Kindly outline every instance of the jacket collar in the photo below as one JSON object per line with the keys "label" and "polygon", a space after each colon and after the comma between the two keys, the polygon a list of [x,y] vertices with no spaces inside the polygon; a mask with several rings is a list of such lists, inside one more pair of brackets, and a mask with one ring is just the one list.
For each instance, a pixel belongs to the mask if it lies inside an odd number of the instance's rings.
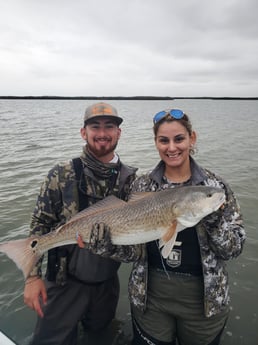
{"label": "jacket collar", "polygon": [[[203,168],[197,164],[197,162],[191,157],[190,157],[191,177],[192,185],[196,185],[200,184],[207,179],[207,176]],[[164,175],[165,165],[163,161],[160,161],[150,174],[150,177],[156,182],[160,185],[162,184],[162,179]]]}

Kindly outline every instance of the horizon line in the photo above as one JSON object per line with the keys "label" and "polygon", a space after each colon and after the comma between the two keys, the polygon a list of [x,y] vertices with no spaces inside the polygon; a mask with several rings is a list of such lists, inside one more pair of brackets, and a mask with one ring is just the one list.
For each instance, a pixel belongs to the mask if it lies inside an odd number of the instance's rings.
{"label": "horizon line", "polygon": [[250,97],[228,96],[186,96],[179,97],[175,96],[61,96],[49,95],[33,96],[29,95],[21,96],[15,96],[17,95],[12,96],[0,96],[0,99],[53,99],[57,100],[58,99],[91,100],[162,100],[185,99],[201,99],[224,100],[258,100],[258,97]]}

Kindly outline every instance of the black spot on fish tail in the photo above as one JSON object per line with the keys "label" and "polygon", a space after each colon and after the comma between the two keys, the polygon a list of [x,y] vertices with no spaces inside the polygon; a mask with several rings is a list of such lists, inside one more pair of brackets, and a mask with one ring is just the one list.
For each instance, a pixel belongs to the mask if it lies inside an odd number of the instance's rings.
{"label": "black spot on fish tail", "polygon": [[35,250],[34,248],[35,248],[38,243],[38,240],[33,240],[30,244],[31,248],[34,249],[33,251],[35,254]]}
{"label": "black spot on fish tail", "polygon": [[33,240],[31,243],[31,247],[33,248],[37,245],[38,241],[37,240]]}

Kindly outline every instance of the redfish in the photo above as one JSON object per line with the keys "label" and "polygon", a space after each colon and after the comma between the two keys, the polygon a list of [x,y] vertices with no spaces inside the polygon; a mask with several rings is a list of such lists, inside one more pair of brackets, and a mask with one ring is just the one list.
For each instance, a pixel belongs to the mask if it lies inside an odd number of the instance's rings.
{"label": "redfish", "polygon": [[21,269],[25,278],[26,279],[42,254],[52,248],[77,243],[77,234],[79,233],[82,237],[84,242],[89,242],[91,231],[95,224],[104,223],[109,227],[112,243],[116,245],[131,245],[144,243],[159,239],[161,250],[163,257],[168,257],[175,243],[178,232],[195,225],[203,218],[209,214],[219,209],[225,201],[225,194],[223,190],[218,188],[206,186],[186,186],[155,192],[141,192],[133,194],[128,202],[123,201],[114,196],[110,196],[90,207],[78,213],[63,225],[45,235],[39,236],[32,236],[24,239],[14,240],[0,244],[0,252],[4,253],[16,263],[17,267]]}

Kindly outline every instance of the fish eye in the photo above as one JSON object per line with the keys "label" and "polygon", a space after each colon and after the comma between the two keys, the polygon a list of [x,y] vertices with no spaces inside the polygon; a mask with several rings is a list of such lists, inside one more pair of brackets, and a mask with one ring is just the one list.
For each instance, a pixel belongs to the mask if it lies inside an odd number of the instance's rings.
{"label": "fish eye", "polygon": [[210,198],[212,197],[212,193],[207,194],[207,197]]}
{"label": "fish eye", "polygon": [[172,205],[173,212],[176,212],[178,208],[179,207],[175,204]]}

